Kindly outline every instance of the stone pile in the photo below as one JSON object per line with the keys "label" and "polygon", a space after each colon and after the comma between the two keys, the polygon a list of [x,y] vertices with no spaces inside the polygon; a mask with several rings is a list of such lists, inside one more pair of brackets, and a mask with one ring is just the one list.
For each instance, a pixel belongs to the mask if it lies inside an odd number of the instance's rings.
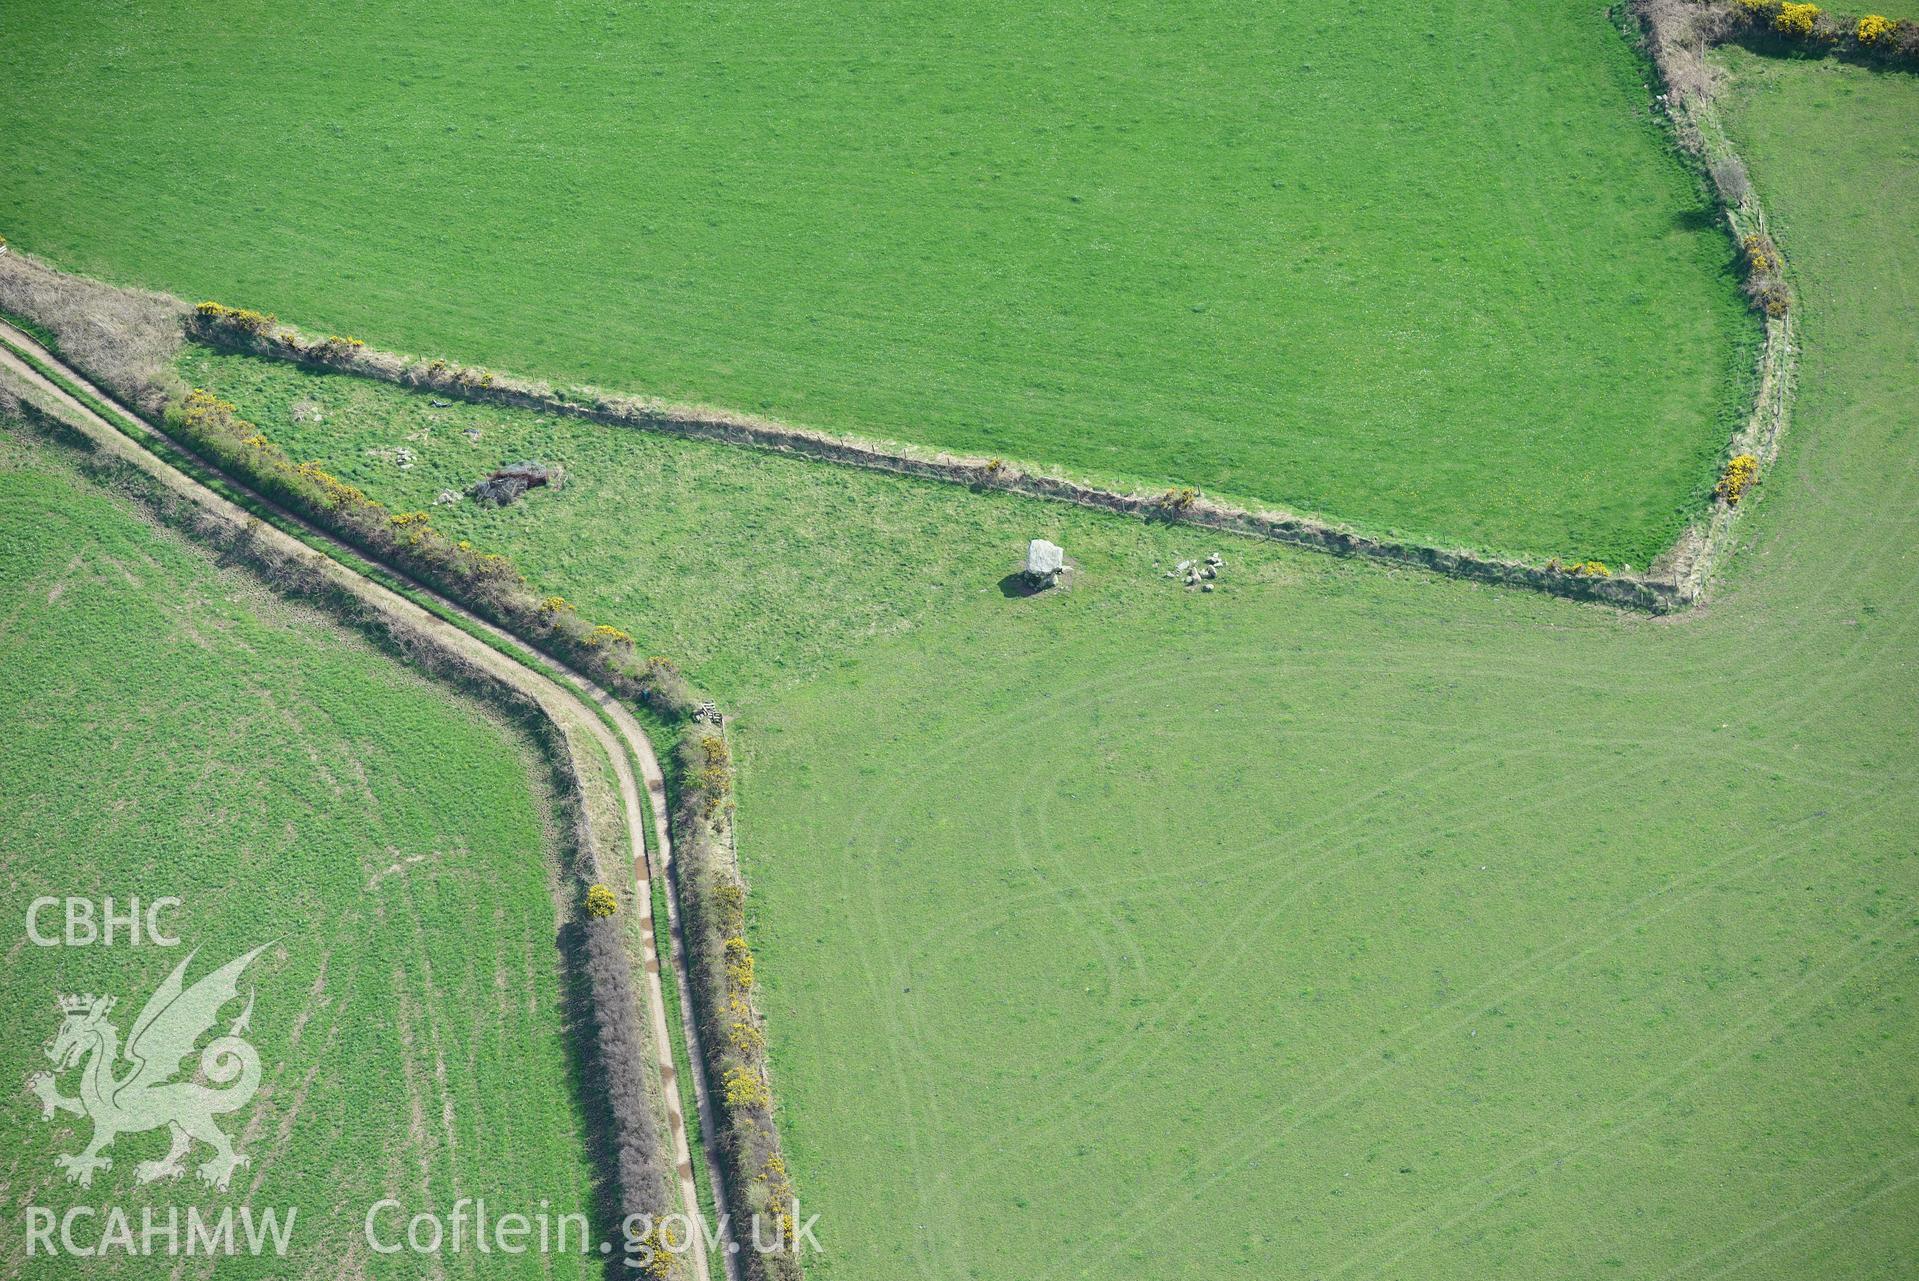
{"label": "stone pile", "polygon": [[1164,577],[1178,581],[1189,590],[1196,588],[1201,591],[1209,593],[1215,590],[1215,581],[1225,566],[1225,560],[1217,551],[1200,560],[1182,560],[1173,569],[1166,572]]}

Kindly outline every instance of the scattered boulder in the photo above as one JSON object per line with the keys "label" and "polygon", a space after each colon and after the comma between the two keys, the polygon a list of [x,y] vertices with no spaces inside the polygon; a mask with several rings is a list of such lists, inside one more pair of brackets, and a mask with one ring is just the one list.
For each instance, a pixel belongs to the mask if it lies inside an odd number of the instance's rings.
{"label": "scattered boulder", "polygon": [[454,505],[460,501],[460,495],[450,490],[442,489],[434,501],[436,505]]}
{"label": "scattered boulder", "polygon": [[523,461],[502,467],[474,485],[470,492],[480,501],[498,506],[508,505],[522,496],[531,488],[547,486],[555,481],[555,470],[537,462]]}
{"label": "scattered boulder", "polygon": [[1196,588],[1209,593],[1215,590],[1214,582],[1225,567],[1225,561],[1222,555],[1215,551],[1203,559],[1187,559],[1179,561],[1173,570],[1167,572],[1164,576],[1180,582],[1189,589]]}

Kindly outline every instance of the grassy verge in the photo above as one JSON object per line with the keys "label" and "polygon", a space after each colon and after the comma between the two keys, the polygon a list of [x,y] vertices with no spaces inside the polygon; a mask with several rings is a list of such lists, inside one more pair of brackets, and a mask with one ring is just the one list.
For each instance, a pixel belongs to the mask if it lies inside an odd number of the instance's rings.
{"label": "grassy verge", "polygon": [[[689,1074],[692,1068],[682,1036],[674,1035],[672,1039],[673,1060],[680,1085],[680,1100],[686,1124],[701,1212],[710,1224],[718,1223],[720,1211],[715,1198],[707,1164],[703,1157],[706,1141]],[[653,920],[657,952],[664,959],[671,957],[670,929],[667,912],[667,889],[659,877],[651,882]],[[677,983],[663,977],[662,988],[665,996],[666,1016],[669,1028],[677,1030],[682,1026],[682,1008]],[[708,1255],[710,1281],[719,1281],[725,1274],[719,1255],[716,1250]]]}

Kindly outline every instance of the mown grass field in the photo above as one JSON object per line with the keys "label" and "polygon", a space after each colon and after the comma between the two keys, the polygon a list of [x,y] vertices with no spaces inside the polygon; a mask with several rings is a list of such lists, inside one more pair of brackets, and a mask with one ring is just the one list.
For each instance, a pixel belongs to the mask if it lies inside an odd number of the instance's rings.
{"label": "mown grass field", "polygon": [[[384,1196],[446,1215],[457,1197],[483,1195],[499,1209],[594,1210],[594,1193],[561,1000],[563,984],[549,881],[557,851],[536,756],[513,730],[308,610],[288,604],[70,471],[65,455],[12,428],[0,431],[0,671],[0,867],[9,919],[0,1031],[14,1088],[1,1115],[0,1201],[7,1223],[0,1276],[150,1276],[170,1261],[25,1257],[25,1207],[122,1206],[139,1232],[141,1207],[296,1207],[288,1259],[193,1260],[178,1276],[490,1276],[475,1255],[373,1257],[361,1237],[367,1209]],[[24,1087],[61,1024],[58,993],[113,993],[122,1040],[145,1001],[189,949],[199,948],[188,981],[269,942],[241,989],[257,991],[251,1038],[263,1058],[262,1084],[252,1106],[224,1123],[251,1162],[222,1197],[194,1181],[137,1186],[133,1166],[166,1151],[165,1132],[120,1136],[90,1190],[67,1184],[53,1159],[88,1142],[91,1124],[65,1114],[48,1123]],[[26,939],[27,903],[40,895],[184,900],[168,918],[181,947],[37,948]],[[556,1256],[543,1276],[595,1276],[599,1261]],[[98,1219],[76,1225],[83,1245],[104,1231]],[[59,934],[58,910],[41,922]]]}
{"label": "mown grass field", "polygon": [[1741,309],[1728,242],[1652,118],[1648,74],[1596,5],[1387,3],[1338,10],[1223,4],[797,4],[550,7],[254,8],[192,1],[168,6],[28,6],[11,15],[0,61],[0,232],[72,269],[267,309],[384,346],[779,416],[806,424],[1061,466],[1112,484],[1187,484],[1430,541],[1645,567],[1703,501],[1746,393],[1756,329]]}
{"label": "mown grass field", "polygon": [[[570,483],[497,513],[461,504],[434,516],[688,666],[740,712],[741,820],[789,1154],[830,1252],[812,1268],[825,1281],[977,1277],[1902,1277],[1919,1242],[1919,1026],[1908,1016],[1919,964],[1914,648],[1919,622],[1910,372],[1919,353],[1916,82],[1842,66],[1739,58],[1734,119],[1803,293],[1802,391],[1786,454],[1742,524],[1743,545],[1705,609],[1662,621],[1053,507],[576,424],[430,405],[387,389],[202,354],[188,364],[279,439],[399,507],[421,507],[505,457],[563,460]],[[1081,567],[1070,591],[1021,601],[998,590],[1031,535],[1057,537]],[[1219,545],[1230,562],[1218,594],[1184,594],[1156,570]],[[405,472],[377,452],[403,443],[419,455]],[[321,407],[321,423],[291,421],[300,399]]]}

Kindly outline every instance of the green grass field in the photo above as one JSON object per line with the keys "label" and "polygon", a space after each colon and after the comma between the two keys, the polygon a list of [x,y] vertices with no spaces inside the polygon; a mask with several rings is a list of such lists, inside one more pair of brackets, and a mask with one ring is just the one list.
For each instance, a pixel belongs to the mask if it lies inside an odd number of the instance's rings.
{"label": "green grass field", "polygon": [[[66,1185],[53,1157],[82,1148],[93,1131],[80,1117],[41,1122],[37,1100],[16,1088],[1,1118],[0,1204],[7,1224],[0,1276],[155,1276],[146,1259],[25,1258],[24,1207],[124,1206],[138,1233],[142,1206],[297,1207],[289,1258],[221,1260],[219,1277],[489,1275],[475,1255],[372,1257],[361,1237],[367,1208],[386,1195],[446,1215],[457,1196],[485,1195],[495,1208],[593,1210],[594,1192],[565,1026],[550,880],[558,854],[532,748],[488,713],[411,672],[306,608],[291,606],[79,477],[53,448],[0,430],[0,795],[0,864],[11,921],[0,1028],[15,1083],[48,1066],[39,1050],[60,1028],[59,993],[112,993],[123,1039],[144,1002],[189,949],[199,948],[188,981],[256,946],[271,943],[241,990],[258,989],[252,1032],[264,1066],[260,1094],[229,1128],[252,1161],[222,1197],[193,1181],[137,1187],[132,1167],[165,1151],[164,1132],[119,1137],[90,1190]],[[169,918],[181,948],[35,948],[25,939],[27,904],[36,896],[182,898]],[[599,1262],[556,1256],[544,1276],[594,1276]],[[84,1245],[104,1230],[97,1219],[77,1225]],[[211,1275],[198,1259],[182,1275]]]}
{"label": "green grass field", "polygon": [[[1663,621],[1055,507],[601,428],[458,407],[257,362],[193,355],[188,372],[234,398],[274,436],[400,507],[420,507],[504,457],[564,460],[570,483],[505,510],[435,509],[436,523],[517,558],[538,582],[679,658],[740,712],[741,815],[789,1154],[830,1252],[811,1269],[821,1281],[979,1277],[1902,1277],[1919,1242],[1919,1028],[1908,1015],[1919,964],[1912,652],[1919,620],[1910,376],[1919,348],[1917,82],[1839,65],[1738,59],[1737,129],[1803,291],[1801,396],[1785,456],[1741,525],[1742,546],[1705,609]],[[1069,592],[1010,600],[996,586],[1037,534],[1059,538],[1081,569]],[[1190,596],[1157,576],[1159,567],[1218,546],[1230,561],[1220,593]],[[420,457],[407,472],[377,453],[403,443]],[[320,406],[322,422],[292,422],[299,399]]]}
{"label": "green grass field", "polygon": [[189,2],[166,6],[28,6],[10,15],[0,74],[0,232],[66,267],[259,308],[384,345],[1045,465],[1120,484],[1185,483],[1426,540],[1645,566],[1700,506],[1746,394],[1756,333],[1738,298],[1728,242],[1651,116],[1647,73],[1596,5],[1388,3],[1332,10],[1222,4],[803,5],[258,7]]}

